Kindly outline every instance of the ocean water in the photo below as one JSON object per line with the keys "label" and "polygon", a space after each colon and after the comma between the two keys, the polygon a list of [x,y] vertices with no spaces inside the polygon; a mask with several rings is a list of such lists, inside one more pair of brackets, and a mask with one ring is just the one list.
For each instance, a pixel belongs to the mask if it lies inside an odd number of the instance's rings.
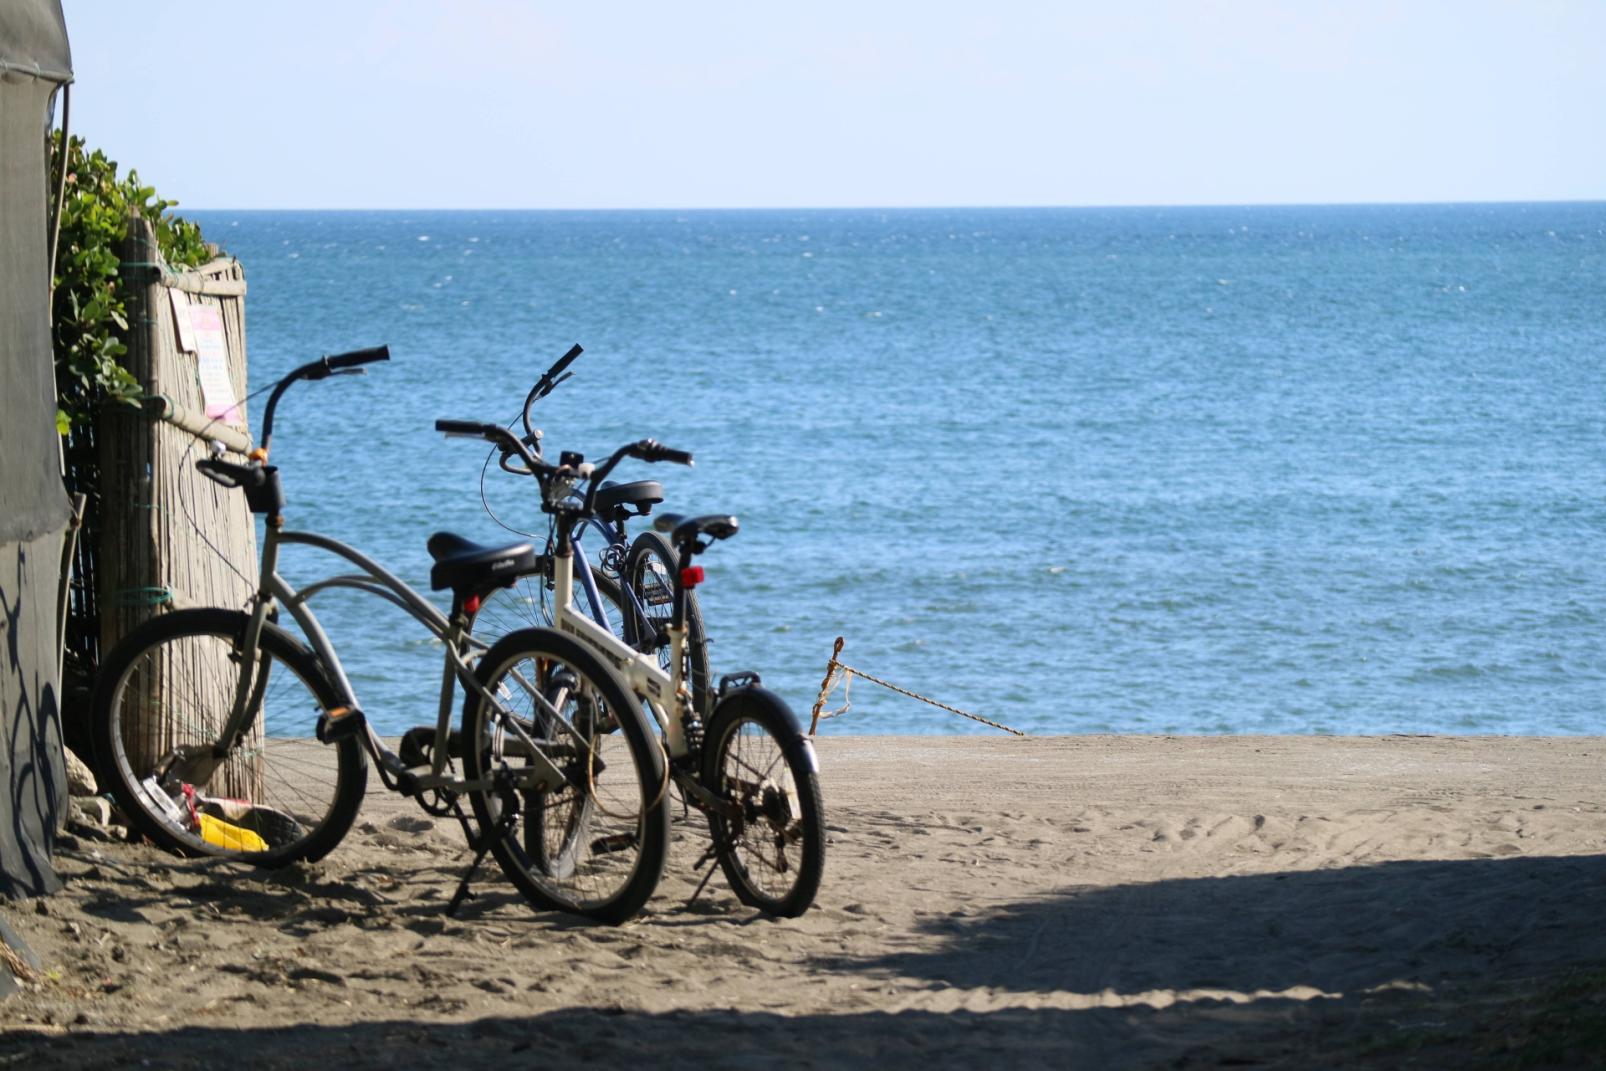
{"label": "ocean water", "polygon": [[[1036,733],[1606,733],[1606,203],[1506,205],[1019,210],[411,213],[201,212],[193,217],[246,267],[248,337],[254,388],[317,355],[388,342],[395,360],[367,375],[298,386],[280,407],[273,453],[286,478],[289,525],[342,537],[425,587],[430,531],[512,541],[482,503],[518,530],[545,533],[529,482],[495,474],[481,485],[484,448],[432,432],[435,417],[512,420],[532,379],[576,340],[588,351],[537,414],[549,447],[597,455],[644,435],[696,453],[696,468],[633,465],[619,478],[661,478],[677,511],[737,513],[743,532],[708,555],[702,596],[716,673],[753,668],[806,716],[837,635],[847,663],[944,702]],[[434,718],[440,651],[402,613],[353,593],[321,596],[313,603],[346,657],[365,709],[388,732]],[[859,680],[831,733],[993,731]],[[285,563],[292,580],[308,581],[333,564],[300,552]]]}

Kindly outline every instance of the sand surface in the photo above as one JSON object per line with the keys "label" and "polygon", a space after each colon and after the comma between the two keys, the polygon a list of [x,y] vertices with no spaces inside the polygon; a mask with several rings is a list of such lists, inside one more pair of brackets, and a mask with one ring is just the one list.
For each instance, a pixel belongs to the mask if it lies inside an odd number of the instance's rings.
{"label": "sand surface", "polygon": [[372,786],[358,829],[323,863],[271,873],[79,837],[57,856],[68,889],[48,901],[0,906],[44,968],[0,1007],[0,1067],[378,1067],[433,1066],[874,1067],[932,1065],[1107,1067],[1372,1065],[1363,1038],[1445,1025],[1422,1021],[1422,996],[1499,979],[1547,979],[1606,966],[1606,738],[878,738],[824,737],[818,743],[831,837],[825,884],[816,907],[799,921],[768,921],[739,906],[717,875],[690,905],[702,830],[678,819],[669,871],[646,916],[615,929],[533,911],[488,867],[457,919],[441,915],[467,858],[459,830]]}

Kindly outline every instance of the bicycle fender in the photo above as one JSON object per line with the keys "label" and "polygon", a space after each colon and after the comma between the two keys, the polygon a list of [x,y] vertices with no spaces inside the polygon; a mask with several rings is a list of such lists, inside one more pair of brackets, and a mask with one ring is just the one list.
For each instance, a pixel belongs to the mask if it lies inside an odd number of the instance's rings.
{"label": "bicycle fender", "polygon": [[[802,731],[795,716],[788,705],[778,695],[756,683],[756,674],[754,682],[736,684],[720,696],[711,713],[710,722],[727,703],[746,702],[767,706],[786,727],[781,746],[788,758],[798,757],[815,775],[819,773],[818,759],[811,740]],[[727,680],[743,675],[731,675]]]}
{"label": "bicycle fender", "polygon": [[784,745],[788,755],[801,750],[801,760],[813,774],[819,775],[819,765],[816,753],[810,738],[800,732],[790,745]]}

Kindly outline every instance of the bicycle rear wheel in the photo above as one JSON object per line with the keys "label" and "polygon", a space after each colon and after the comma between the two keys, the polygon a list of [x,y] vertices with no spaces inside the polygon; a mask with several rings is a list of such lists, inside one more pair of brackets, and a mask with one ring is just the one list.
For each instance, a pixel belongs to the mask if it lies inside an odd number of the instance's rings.
{"label": "bicycle rear wheel", "polygon": [[787,705],[771,692],[754,686],[730,694],[720,702],[708,724],[702,756],[701,782],[734,812],[729,816],[710,811],[709,822],[719,864],[740,902],[775,916],[797,917],[813,903],[822,879],[826,835],[814,753]]}
{"label": "bicycle rear wheel", "polygon": [[[629,590],[625,615],[625,641],[636,649],[649,654],[656,652],[660,666],[666,673],[671,672],[671,653],[666,629],[672,618],[674,583],[680,566],[678,555],[666,538],[653,530],[639,533],[631,545],[622,579]],[[706,633],[695,591],[686,592],[686,657],[685,678],[694,700],[695,709],[702,715],[708,711],[709,674]]]}
{"label": "bicycle rear wheel", "polygon": [[662,876],[669,835],[669,810],[666,803],[667,772],[662,752],[639,704],[615,672],[567,637],[550,629],[529,629],[503,637],[481,658],[474,672],[484,695],[471,690],[463,714],[464,764],[469,780],[492,779],[494,786],[468,793],[478,827],[495,835],[491,850],[511,880],[537,906],[580,914],[603,922],[621,923],[642,909]]}
{"label": "bicycle rear wheel", "polygon": [[140,625],[114,647],[103,662],[92,702],[92,732],[99,773],[131,825],[161,846],[185,854],[237,857],[264,867],[322,858],[346,835],[359,809],[366,784],[366,759],[356,739],[325,746],[313,738],[318,713],[338,705],[338,698],[309,649],[279,627],[264,622],[249,694],[250,713],[243,732],[233,741],[218,740],[235,702],[247,615],[217,608],[175,611]]}

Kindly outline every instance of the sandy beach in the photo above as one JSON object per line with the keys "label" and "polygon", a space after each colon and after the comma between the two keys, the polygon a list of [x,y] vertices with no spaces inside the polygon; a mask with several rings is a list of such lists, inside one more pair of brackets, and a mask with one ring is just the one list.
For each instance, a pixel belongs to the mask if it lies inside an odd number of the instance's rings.
{"label": "sandy beach", "polygon": [[[768,921],[739,906],[717,875],[693,902],[701,830],[680,820],[668,874],[645,916],[616,929],[532,911],[490,867],[455,920],[441,914],[467,859],[460,831],[372,787],[358,829],[323,863],[274,873],[168,856],[149,847],[74,836],[57,856],[67,890],[45,901],[0,906],[41,962],[0,1010],[0,1067],[562,1066],[762,1067],[1011,1066],[1424,1066],[1522,1048],[1537,1032],[1511,1017],[1556,987],[1591,978],[1596,1010],[1606,972],[1606,738],[1290,737],[824,737],[818,741],[831,836],[825,884],[816,907],[799,921]],[[1567,1066],[1606,1058],[1573,1047],[1559,1054]]]}

